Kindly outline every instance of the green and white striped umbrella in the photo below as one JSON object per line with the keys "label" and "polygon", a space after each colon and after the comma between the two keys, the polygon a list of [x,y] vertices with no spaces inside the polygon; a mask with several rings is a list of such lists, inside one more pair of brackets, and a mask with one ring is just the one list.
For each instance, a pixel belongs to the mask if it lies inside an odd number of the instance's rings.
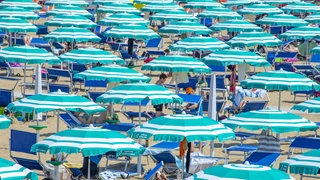
{"label": "green and white striped umbrella", "polygon": [[257,54],[250,51],[240,50],[231,49],[227,50],[222,50],[216,51],[203,58],[202,60],[205,64],[210,65],[225,66],[241,64],[245,63],[250,65],[253,66],[259,66],[257,67],[266,66],[270,66],[270,64],[265,58],[258,55]]}
{"label": "green and white striped umbrella", "polygon": [[48,0],[50,1],[46,1],[45,4],[47,6],[56,6],[67,5],[82,6],[87,6],[90,4],[84,0]]}
{"label": "green and white striped umbrella", "polygon": [[314,13],[310,15],[305,18],[304,20],[309,22],[312,23],[320,23],[320,13]]}
{"label": "green and white striped umbrella", "polygon": [[30,32],[35,32],[37,31],[37,27],[31,23],[24,19],[8,17],[3,17],[5,18],[0,18],[0,31],[15,32],[25,32],[23,33]]}
{"label": "green and white striped umbrella", "polygon": [[287,12],[300,13],[304,13],[319,12],[320,8],[318,5],[314,4],[301,1],[302,2],[297,2],[289,4],[283,7],[282,8],[283,11]]}
{"label": "green and white striped umbrella", "polygon": [[279,38],[284,39],[301,39],[299,40],[306,39],[312,39],[318,36],[320,36],[320,28],[316,27],[306,26],[302,26],[304,27],[299,27],[293,28],[280,35]]}
{"label": "green and white striped umbrella", "polygon": [[256,179],[263,180],[294,180],[294,178],[282,171],[265,166],[258,165],[236,164],[226,164],[228,165],[213,166],[197,173],[192,176],[188,178],[185,179],[188,180],[213,180],[211,179],[218,180],[258,180]]}
{"label": "green and white striped umbrella", "polygon": [[77,78],[89,80],[106,80],[109,82],[131,82],[129,83],[136,82],[148,82],[152,79],[150,77],[143,75],[145,74],[140,73],[133,69],[117,65],[110,65],[108,66],[103,66],[97,67],[78,73],[74,75],[74,78]]}
{"label": "green and white striped umbrella", "polygon": [[260,0],[264,3],[269,4],[277,4],[275,5],[282,4],[290,4],[295,2],[299,2],[302,0],[280,0],[282,1],[276,0]]}
{"label": "green and white striped umbrella", "polygon": [[28,46],[12,46],[0,50],[0,60],[4,60],[8,62],[15,62],[33,64],[49,63],[50,64],[57,64],[61,63],[60,59],[51,53],[41,48],[34,47]]}
{"label": "green and white striped umbrella", "polygon": [[36,20],[40,18],[36,13],[30,10],[18,7],[8,7],[0,9],[0,17],[11,17],[25,19],[32,20]]}
{"label": "green and white striped umbrella", "polygon": [[165,3],[159,3],[149,4],[140,9],[143,12],[160,12],[166,10],[183,10],[183,8],[172,2],[173,3],[169,3],[163,4]]}
{"label": "green and white striped umbrella", "polygon": [[73,154],[81,152],[84,157],[91,156],[101,155],[106,153],[110,151],[115,151],[117,156],[137,156],[144,152],[145,148],[130,138],[124,135],[119,132],[106,129],[97,128],[93,127],[85,127],[79,128],[68,129],[57,133],[48,137],[43,140],[38,142],[31,147],[31,152],[41,152],[45,153],[49,150],[51,154],[56,154],[62,152],[68,154]]}
{"label": "green and white striped umbrella", "polygon": [[257,4],[253,5],[246,6],[242,9],[238,10],[238,13],[243,15],[248,14],[258,15],[265,14],[271,15],[274,14],[282,14],[283,12],[282,10],[274,6],[269,5],[265,4]]}
{"label": "green and white striped umbrella", "polygon": [[150,4],[157,4],[161,3],[166,4],[171,3],[174,1],[172,0],[163,0],[159,1],[155,0],[135,0],[132,2],[139,4],[147,4],[145,5]]}
{"label": "green and white striped umbrella", "polygon": [[83,16],[79,15],[58,15],[53,18],[49,20],[44,23],[47,26],[52,26],[67,27],[71,27],[88,28],[93,28],[97,26],[97,24],[93,22],[89,19]]}
{"label": "green and white striped umbrella", "polygon": [[221,3],[213,1],[204,1],[200,2],[190,2],[183,6],[185,7],[182,8],[198,9],[207,9],[219,7],[223,7],[223,5]]}
{"label": "green and white striped umbrella", "polygon": [[105,111],[106,109],[84,97],[76,95],[65,93],[59,91],[57,92],[53,92],[45,94],[39,94],[20,99],[20,100],[10,103],[7,107],[9,111],[18,112],[33,113],[39,113],[59,110],[64,111],[85,112],[89,114]]}
{"label": "green and white striped umbrella", "polygon": [[215,31],[219,31],[226,30],[229,32],[249,32],[256,31],[260,31],[264,30],[260,27],[247,21],[243,20],[231,19],[233,20],[229,20],[215,24],[210,27],[211,30]]}
{"label": "green and white striped umbrella", "polygon": [[[7,117],[8,116],[0,115],[0,129],[5,129],[9,128],[10,124],[11,124],[12,120]],[[1,174],[0,176],[1,178]]]}
{"label": "green and white striped umbrella", "polygon": [[292,174],[315,175],[315,178],[318,173],[320,165],[320,159],[319,161],[320,154],[320,150],[312,150],[299,155],[295,156],[287,160],[280,163],[279,166],[279,170],[280,170],[291,173]]}
{"label": "green and white striped umbrella", "polygon": [[301,103],[295,105],[290,109],[295,110],[303,111],[303,112],[307,110],[308,113],[319,113],[320,111],[320,98],[318,97],[311,99]]}
{"label": "green and white striped umbrella", "polygon": [[148,121],[133,129],[129,133],[132,138],[141,139],[149,139],[152,135],[154,141],[170,141],[181,142],[185,137],[188,142],[197,141],[209,141],[213,140],[217,138],[221,142],[235,138],[235,134],[231,129],[227,128],[222,124],[216,121],[207,117],[197,116],[185,114],[173,114],[159,117]]}
{"label": "green and white striped umbrella", "polygon": [[105,4],[105,5],[98,8],[97,11],[97,12],[102,13],[127,13],[139,15],[142,13],[137,9],[131,5],[130,4],[120,3],[108,3],[110,4]]}
{"label": "green and white striped umbrella", "polygon": [[222,2],[223,5],[228,6],[232,6],[236,5],[237,6],[246,5],[258,3],[261,3],[261,0],[227,0],[226,2]]}
{"label": "green and white striped umbrella", "polygon": [[230,9],[226,8],[225,8],[219,7],[221,8],[213,8],[207,9],[207,10],[203,12],[198,14],[197,17],[200,18],[211,18],[232,19],[242,19],[243,17],[236,12]]}
{"label": "green and white striped umbrella", "polygon": [[153,106],[154,105],[163,104],[175,102],[182,103],[182,99],[177,95],[173,92],[166,88],[162,86],[154,84],[144,83],[141,82],[139,83],[123,84],[111,89],[97,98],[96,102],[109,103],[113,103],[120,104],[124,102],[140,102],[144,100],[150,100]]}
{"label": "green and white striped umbrella", "polygon": [[124,60],[123,60],[117,56],[116,56],[111,53],[110,52],[99,49],[93,48],[79,48],[63,54],[59,56],[60,60],[66,62],[76,62],[82,64],[94,63],[107,64],[112,64],[114,63],[119,64],[123,64],[124,62]]}
{"label": "green and white striped umbrella", "polygon": [[131,24],[128,25],[123,25],[115,27],[110,30],[105,32],[105,35],[108,37],[121,38],[133,38],[139,40],[144,40],[148,39],[159,38],[160,36],[152,30],[144,26],[137,25]]}
{"label": "green and white striped umbrella", "polygon": [[251,111],[238,114],[221,121],[225,125],[229,127],[234,130],[237,128],[241,128],[249,130],[259,130],[263,129],[266,130],[270,130],[275,133],[301,132],[306,131],[315,131],[319,128],[316,124],[307,119],[297,115],[283,111],[279,110],[269,109],[262,109],[264,110]]}
{"label": "green and white striped umbrella", "polygon": [[212,31],[208,28],[202,24],[196,22],[188,21],[174,21],[176,22],[171,22],[171,23],[159,29],[159,33],[172,34],[192,33],[194,33],[198,35],[201,34],[210,34]]}
{"label": "green and white striped umbrella", "polygon": [[204,51],[203,50],[215,51],[221,49],[226,49],[230,46],[216,38],[210,37],[204,37],[198,36],[200,37],[194,37],[186,38],[182,40],[177,42],[174,44],[170,46],[170,50],[177,51],[187,51],[200,50]]}
{"label": "green and white striped umbrella", "polygon": [[184,72],[203,73],[211,73],[211,69],[209,67],[199,60],[189,56],[171,55],[167,56],[161,56],[142,66],[142,70],[160,71],[163,72]]}
{"label": "green and white striped umbrella", "polygon": [[37,173],[30,170],[16,163],[3,158],[0,158],[0,179],[2,180],[6,180],[23,179],[38,180],[38,176]]}
{"label": "green and white striped umbrella", "polygon": [[127,13],[118,13],[111,15],[106,18],[103,19],[98,22],[100,25],[111,26],[115,26],[131,24],[135,24],[139,25],[146,26],[149,24],[149,21],[144,20],[141,16],[139,16]]}
{"label": "green and white striped umbrella", "polygon": [[311,50],[312,55],[313,54],[320,54],[320,46],[317,46],[315,47]]}
{"label": "green and white striped umbrella", "polygon": [[190,14],[189,14],[182,10],[169,10],[167,11],[161,11],[149,17],[149,20],[155,20],[163,22],[166,21],[166,22],[177,21],[187,21],[185,20],[192,21],[198,21],[198,19]]}
{"label": "green and white striped umbrella", "polygon": [[282,45],[282,41],[273,35],[265,32],[246,32],[239,34],[228,41],[228,44],[232,46],[233,47],[241,47],[241,48],[245,47],[249,47],[259,45],[261,45],[269,47],[273,47]]}
{"label": "green and white striped umbrella", "polygon": [[65,28],[61,28],[57,29],[45,36],[44,37],[43,39],[47,41],[64,42],[90,42],[98,42],[102,39],[90,31],[86,29],[74,27],[63,27]]}
{"label": "green and white striped umbrella", "polygon": [[[114,0],[95,0],[91,3],[94,4],[103,5],[107,5],[111,3],[115,3],[115,2]],[[133,2],[129,0],[118,0],[116,1],[118,3],[129,4],[133,4]]]}
{"label": "green and white striped umbrella", "polygon": [[89,18],[91,18],[93,15],[86,10],[80,7],[75,6],[71,5],[62,5],[64,6],[59,6],[54,8],[54,9],[49,11],[46,13],[48,16],[65,15],[80,15]]}
{"label": "green and white striped umbrella", "polygon": [[42,7],[38,4],[36,3],[32,0],[5,0],[7,1],[3,1],[0,3],[0,7],[17,7],[33,10],[40,10]]}
{"label": "green and white striped umbrella", "polygon": [[279,15],[274,15],[265,17],[256,21],[257,24],[263,24],[275,26],[304,26],[308,25],[308,22],[295,16],[286,14],[277,14]]}

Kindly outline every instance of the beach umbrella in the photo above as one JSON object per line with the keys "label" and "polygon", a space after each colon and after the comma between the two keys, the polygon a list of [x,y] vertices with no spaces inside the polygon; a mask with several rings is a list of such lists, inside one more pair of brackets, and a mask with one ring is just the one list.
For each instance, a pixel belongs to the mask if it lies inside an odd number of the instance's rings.
{"label": "beach umbrella", "polygon": [[309,113],[319,113],[320,111],[320,98],[318,97],[311,99],[301,103],[297,104],[294,105],[291,109],[293,110],[306,111]]}
{"label": "beach umbrella", "polygon": [[262,24],[276,26],[305,26],[309,23],[308,22],[295,16],[286,14],[276,14],[278,15],[273,15],[265,17],[256,21],[257,24]]}
{"label": "beach umbrella", "polygon": [[187,51],[189,52],[194,50],[198,50],[205,51],[203,50],[213,51],[221,49],[225,49],[229,48],[229,45],[215,38],[211,37],[204,37],[200,36],[198,37],[192,37],[186,38],[182,40],[177,42],[169,47],[171,49],[169,50],[178,51]]}
{"label": "beach umbrella", "polygon": [[282,41],[273,35],[265,32],[246,32],[239,34],[228,41],[228,44],[233,47],[241,47],[241,48],[254,46],[259,45],[265,46],[268,47],[273,47],[282,45]]}
{"label": "beach umbrella", "polygon": [[23,179],[38,180],[38,176],[37,173],[30,170],[16,163],[3,158],[0,158],[0,179],[3,180]]}
{"label": "beach umbrella", "polygon": [[256,15],[269,14],[267,15],[278,14],[282,14],[283,12],[282,10],[276,7],[270,5],[264,4],[253,4],[255,5],[250,5],[246,6],[242,9],[238,10],[238,13],[242,15],[251,14]]}
{"label": "beach umbrella", "polygon": [[281,91],[303,91],[318,90],[320,89],[320,85],[316,83],[307,77],[301,74],[293,72],[290,72],[282,70],[278,70],[276,71],[271,71],[258,73],[248,78],[241,82],[241,86],[245,88],[257,88],[269,90],[274,90],[279,91],[278,109],[280,110],[281,95]]}
{"label": "beach umbrella", "polygon": [[166,10],[183,10],[183,8],[172,2],[173,3],[158,3],[148,4],[139,10],[141,10],[143,12],[160,12]]}
{"label": "beach umbrella", "polygon": [[230,9],[221,7],[217,7],[219,8],[212,8],[208,9],[203,12],[198,14],[197,17],[200,18],[212,18],[219,19],[217,18],[224,19],[242,19],[243,17],[236,12]]}
{"label": "beach umbrella", "polygon": [[320,28],[318,27],[306,26],[302,26],[304,27],[299,27],[293,28],[289,30],[284,33],[283,33],[278,37],[281,39],[293,39],[293,40],[297,39],[304,40],[308,39],[312,39],[318,36],[320,36]]}
{"label": "beach umbrella", "polygon": [[209,0],[211,1],[204,1],[194,2],[190,2],[183,6],[185,7],[182,8],[198,9],[207,9],[219,7],[223,7],[223,5],[221,3],[213,1]]}
{"label": "beach umbrella", "polygon": [[186,179],[187,180],[199,179],[203,180],[208,179],[225,180],[229,179],[236,180],[244,179],[249,180],[257,180],[255,179],[264,180],[295,180],[291,176],[284,172],[270,167],[258,165],[240,164],[228,164],[226,165],[214,166],[201,171]]}
{"label": "beach umbrella", "polygon": [[261,0],[229,0],[221,3],[226,6],[239,6],[253,4],[257,3],[261,3]]}
{"label": "beach umbrella", "polygon": [[221,31],[226,30],[229,32],[247,32],[258,31],[262,31],[264,30],[260,27],[256,25],[244,20],[233,19],[231,20],[227,20],[223,22],[221,22],[217,24],[213,24],[210,28],[211,30],[216,31]]}
{"label": "beach umbrella", "polygon": [[98,42],[102,39],[90,31],[89,30],[75,27],[63,27],[65,28],[60,28],[53,31],[47,35],[42,38],[47,41],[62,42],[90,42],[88,41],[94,42]]}
{"label": "beach umbrella", "polygon": [[254,131],[263,129],[264,130],[270,130],[275,133],[301,132],[308,131],[315,131],[319,128],[316,124],[307,119],[297,115],[287,112],[279,110],[269,109],[265,109],[240,113],[221,121],[225,125],[229,127],[234,130],[237,128],[241,128]]}
{"label": "beach umbrella", "polygon": [[40,10],[42,7],[38,4],[32,0],[5,0],[7,1],[3,1],[0,3],[0,7],[17,7],[33,10]]}
{"label": "beach umbrella", "polygon": [[132,24],[128,24],[130,25],[122,25],[115,27],[110,30],[105,32],[105,35],[108,37],[119,38],[123,39],[124,38],[131,38],[141,40],[151,39],[155,38],[159,38],[160,36],[152,30],[144,26]]}
{"label": "beach umbrella", "polygon": [[176,34],[189,33],[193,33],[198,35],[201,34],[210,34],[212,31],[208,28],[202,24],[196,22],[188,21],[174,21],[176,22],[171,22],[171,23],[159,29],[159,33],[170,34]]}
{"label": "beach umbrella", "polygon": [[312,150],[307,152],[306,152],[296,156],[292,157],[289,159],[284,161],[279,164],[279,170],[293,174],[300,174],[301,176],[305,174],[310,175],[314,175],[316,178],[316,176],[318,173],[320,165],[319,157],[320,155],[320,150]]}
{"label": "beach umbrella", "polygon": [[84,0],[48,0],[50,1],[46,1],[45,4],[47,6],[56,6],[67,5],[82,6],[87,6],[90,4]]}
{"label": "beach umbrella", "polygon": [[[0,115],[0,129],[5,129],[9,128],[9,127],[12,122],[12,120],[7,117],[3,115]],[[0,176],[1,178],[1,174]]]}
{"label": "beach umbrella", "polygon": [[150,77],[146,76],[143,74],[136,71],[136,70],[121,66],[117,65],[111,65],[107,66],[101,66],[97,67],[78,73],[74,75],[74,78],[78,78],[88,80],[106,80],[109,82],[131,82],[129,83],[136,82],[148,82],[152,79]]}
{"label": "beach umbrella", "polygon": [[314,13],[310,15],[305,18],[304,19],[304,20],[309,22],[312,23],[317,24],[315,23],[320,23],[320,13]]}
{"label": "beach umbrella", "polygon": [[9,17],[2,17],[4,18],[0,18],[0,31],[8,32],[13,33],[21,32],[25,33],[30,32],[35,32],[37,31],[37,27],[31,23],[24,19]]}
{"label": "beach umbrella", "polygon": [[210,54],[202,59],[203,62],[208,65],[225,66],[241,64],[245,63],[250,65],[253,66],[259,66],[257,67],[266,66],[270,66],[270,64],[265,58],[258,55],[257,54],[250,51],[241,50],[233,49],[229,49],[227,50],[222,50],[216,51]]}
{"label": "beach umbrella", "polygon": [[159,1],[153,0],[135,0],[132,2],[139,4],[156,4],[161,3],[166,4],[171,3],[174,1],[172,0],[163,0]]}
{"label": "beach umbrella", "polygon": [[[91,3],[95,5],[97,4],[98,5],[107,5],[111,3],[115,3],[115,2],[114,0],[96,0]],[[133,2],[129,0],[118,0],[116,1],[118,3],[129,4],[133,4]]]}
{"label": "beach umbrella", "polygon": [[36,20],[40,18],[36,13],[30,10],[18,7],[14,7],[10,6],[8,7],[7,7],[0,9],[0,17],[11,17],[25,19],[32,20]]}
{"label": "beach umbrella", "polygon": [[102,6],[97,9],[98,14],[99,13],[127,13],[139,15],[142,13],[137,9],[131,5],[130,4],[120,3],[109,3]]}
{"label": "beach umbrella", "polygon": [[90,47],[88,48],[83,48],[75,49],[69,52],[63,54],[59,56],[60,60],[66,62],[74,62],[82,64],[86,64],[90,63],[90,64],[94,63],[107,64],[112,64],[114,63],[119,64],[123,64],[124,62],[124,60],[118,57],[107,51]]}
{"label": "beach umbrella", "polygon": [[287,5],[281,8],[282,10],[286,12],[301,13],[307,13],[318,12],[320,9],[320,7],[318,5],[314,4],[301,1],[302,2],[295,2]]}
{"label": "beach umbrella", "polygon": [[51,26],[66,27],[70,27],[89,28],[93,28],[97,26],[98,25],[86,17],[79,15],[58,15],[50,19],[44,23],[47,26]]}
{"label": "beach umbrella", "polygon": [[282,1],[276,0],[261,0],[262,2],[268,4],[273,4],[271,5],[275,4],[280,5],[284,4],[288,4],[296,2],[300,2],[302,0],[280,0]]}
{"label": "beach umbrella", "polygon": [[167,10],[165,11],[161,11],[149,17],[149,20],[152,21],[152,20],[164,22],[179,21],[198,21],[198,19],[190,14],[189,14],[182,10]]}
{"label": "beach umbrella", "polygon": [[317,47],[312,48],[311,53],[314,54],[320,54],[320,46],[315,46]]}
{"label": "beach umbrella", "polygon": [[65,15],[80,15],[89,18],[91,18],[93,15],[86,10],[80,7],[71,5],[62,5],[64,6],[59,6],[54,8],[54,9],[49,11],[46,13],[48,16]]}
{"label": "beach umbrella", "polygon": [[145,26],[146,26],[151,22],[144,20],[141,16],[133,15],[135,14],[123,13],[117,13],[111,15],[106,18],[103,19],[98,22],[100,25],[111,26],[115,26],[131,24],[135,24]]}

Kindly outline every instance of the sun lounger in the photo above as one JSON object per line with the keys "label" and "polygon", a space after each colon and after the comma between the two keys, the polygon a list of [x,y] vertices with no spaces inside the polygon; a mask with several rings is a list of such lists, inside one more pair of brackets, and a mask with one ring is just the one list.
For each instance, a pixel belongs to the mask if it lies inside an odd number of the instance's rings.
{"label": "sun lounger", "polygon": [[[0,61],[0,70],[6,70],[7,72],[7,77],[11,75],[14,75],[14,71],[18,69],[19,70],[23,71],[25,67],[27,71],[32,71],[32,73],[34,73],[34,69],[36,69],[32,66],[28,66],[24,67],[24,65],[14,66],[10,65],[10,63],[4,61]],[[19,75],[18,73],[17,75]]]}
{"label": "sun lounger", "polygon": [[[139,103],[135,102],[125,102],[122,107],[121,110],[121,111],[127,118],[131,120],[132,124],[135,119],[136,121],[138,117],[139,119],[139,112],[133,111],[128,111],[126,110],[128,106],[130,106],[139,107]],[[141,102],[141,107],[145,107],[146,109],[145,111],[141,112],[141,118],[145,118],[146,121],[153,118],[151,114],[150,115],[148,110],[150,105],[149,100],[145,100]]]}
{"label": "sun lounger", "polygon": [[268,167],[272,166],[275,162],[280,156],[280,153],[276,153],[260,152],[252,152],[249,157],[245,159],[244,163],[247,162],[249,162],[249,164],[257,165],[268,166]]}
{"label": "sun lounger", "polygon": [[160,162],[150,171],[149,172],[149,173],[145,175],[144,179],[147,180],[151,180],[155,179],[155,176],[158,171],[160,171],[161,167],[162,168],[164,164],[162,161]]}
{"label": "sun lounger", "polygon": [[288,160],[290,157],[290,155],[293,155],[295,149],[320,149],[320,139],[318,138],[314,138],[300,137],[296,137],[292,142],[289,147],[288,154]]}

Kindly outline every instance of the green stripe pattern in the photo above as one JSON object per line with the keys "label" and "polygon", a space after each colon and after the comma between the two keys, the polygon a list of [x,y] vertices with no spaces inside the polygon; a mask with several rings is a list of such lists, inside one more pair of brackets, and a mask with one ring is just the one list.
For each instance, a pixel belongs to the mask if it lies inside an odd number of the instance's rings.
{"label": "green stripe pattern", "polygon": [[138,15],[142,13],[131,5],[123,3],[110,3],[108,4],[107,4],[98,8],[97,11],[97,12],[102,13],[128,13]]}
{"label": "green stripe pattern", "polygon": [[86,10],[80,7],[75,6],[71,5],[65,5],[56,7],[52,10],[47,12],[48,17],[49,16],[62,15],[80,15],[89,18],[93,16],[93,15]]}
{"label": "green stripe pattern", "polygon": [[299,27],[293,28],[280,35],[279,38],[284,39],[301,39],[299,40],[306,39],[310,39],[314,38],[318,36],[320,36],[320,28],[316,27],[306,26],[302,26],[304,27]]}
{"label": "green stripe pattern", "polygon": [[261,3],[261,1],[259,0],[229,0],[227,1],[222,3],[223,5],[228,6],[232,6],[236,5],[238,6],[243,5],[247,5],[257,3]]}
{"label": "green stripe pattern", "polygon": [[131,38],[139,40],[144,40],[148,39],[159,38],[160,36],[152,30],[144,26],[137,25],[133,25],[129,24],[130,25],[123,25],[115,27],[110,30],[105,32],[105,35],[108,37],[121,38]]}
{"label": "green stripe pattern", "polygon": [[260,27],[247,21],[243,20],[232,19],[234,20],[229,20],[215,24],[209,28],[214,31],[219,31],[226,30],[229,32],[249,32],[256,31],[260,31],[264,30]]}
{"label": "green stripe pattern", "polygon": [[10,103],[7,107],[9,111],[20,112],[32,113],[33,112],[37,113],[53,111],[59,110],[64,111],[85,112],[89,114],[100,112],[104,111],[106,109],[82,96],[74,95],[59,91],[45,94],[39,94],[20,99],[20,100]]}
{"label": "green stripe pattern", "polygon": [[147,4],[145,5],[150,4],[157,4],[161,3],[166,4],[174,2],[171,0],[163,0],[159,1],[153,0],[135,0],[132,2],[139,4]]}
{"label": "green stripe pattern", "polygon": [[152,79],[150,77],[146,76],[143,74],[136,71],[136,70],[121,66],[117,65],[111,65],[107,66],[103,66],[92,68],[92,69],[81,72],[74,75],[74,78],[79,78],[89,80],[106,80],[106,78],[108,82],[125,82],[123,81],[132,82],[148,82]]}
{"label": "green stripe pattern", "polygon": [[310,15],[305,18],[304,20],[309,22],[312,23],[320,23],[320,13],[314,13]]}
{"label": "green stripe pattern", "polygon": [[216,51],[203,58],[202,60],[205,64],[210,65],[224,66],[241,64],[245,63],[250,65],[253,66],[259,66],[257,67],[266,66],[270,66],[270,64],[265,58],[258,55],[257,54],[250,51],[231,49],[227,50],[222,50]]}
{"label": "green stripe pattern", "polygon": [[302,13],[306,13],[319,12],[320,8],[318,5],[310,3],[305,2],[301,1],[303,2],[297,2],[289,4],[283,7],[282,6],[282,10],[287,12]]}
{"label": "green stripe pattern", "polygon": [[120,85],[114,88],[113,88],[97,98],[97,102],[109,103],[113,103],[120,104],[124,102],[140,102],[144,100],[150,100],[153,106],[154,105],[163,104],[175,102],[182,103],[182,99],[177,95],[173,92],[162,86],[156,85],[157,84],[141,83],[134,83],[130,84],[126,84]]}
{"label": "green stripe pattern", "polygon": [[282,14],[277,14],[279,15],[274,15],[265,17],[256,21],[257,24],[262,24],[278,26],[305,26],[309,23],[308,22],[304,20],[292,15]]}
{"label": "green stripe pattern", "polygon": [[89,30],[75,27],[63,27],[65,28],[60,28],[48,34],[49,35],[44,36],[44,40],[48,41],[65,42],[74,42],[72,41],[79,42],[98,42],[102,39],[90,31]]}
{"label": "green stripe pattern", "polygon": [[213,18],[230,19],[242,19],[242,16],[240,15],[236,12],[230,9],[226,8],[218,7],[220,8],[212,8],[208,9],[205,11],[197,15],[198,18]]}
{"label": "green stripe pattern", "polygon": [[254,4],[256,5],[251,5],[247,6],[242,9],[238,10],[238,13],[243,15],[248,14],[258,15],[265,14],[271,15],[274,14],[282,14],[283,12],[282,10],[274,6],[269,5],[265,4]]}
{"label": "green stripe pattern", "polygon": [[318,126],[314,123],[307,119],[297,115],[283,111],[279,110],[269,109],[264,109],[262,110],[252,111],[241,113],[221,121],[225,125],[229,127],[234,130],[237,128],[241,128],[249,130],[259,130],[263,129],[266,130],[270,130],[275,133],[301,132],[308,131],[313,131],[317,130]]}
{"label": "green stripe pattern", "polygon": [[[0,115],[0,129],[5,129],[9,128],[10,124],[11,124],[12,120],[7,117],[8,116]],[[1,174],[0,176],[1,178]]]}
{"label": "green stripe pattern", "polygon": [[9,17],[3,17],[5,18],[0,18],[0,31],[15,32],[25,32],[23,33],[30,32],[35,32],[37,31],[37,27],[31,23],[24,19]]}
{"label": "green stripe pattern", "polygon": [[45,5],[50,6],[56,6],[67,5],[82,6],[87,6],[89,5],[88,2],[87,2],[84,0],[48,0],[50,1],[46,1]]}
{"label": "green stripe pattern", "polygon": [[117,156],[137,156],[142,153],[146,149],[140,145],[130,138],[124,135],[119,132],[106,129],[97,128],[93,127],[85,127],[83,128],[75,128],[62,131],[50,136],[39,142],[35,144],[31,147],[31,152],[41,152],[45,153],[49,150],[51,154],[56,154],[62,152],[68,154],[75,154],[81,152],[84,157],[91,156],[101,155],[106,153],[110,151],[115,151]]}
{"label": "green stripe pattern", "polygon": [[161,11],[149,17],[149,20],[155,20],[163,22],[164,21],[168,22],[173,21],[198,21],[198,19],[190,14],[189,14],[182,10],[169,10],[165,11]]}
{"label": "green stripe pattern", "polygon": [[141,9],[142,12],[160,12],[166,10],[183,10],[183,8],[172,2],[173,3],[157,3],[149,4],[147,5],[142,8]]}
{"label": "green stripe pattern", "polygon": [[0,52],[0,59],[4,60],[8,62],[15,62],[33,64],[38,64],[45,63],[54,64],[61,63],[60,59],[51,53],[41,48],[26,46],[12,46],[2,49]]}
{"label": "green stripe pattern", "polygon": [[171,23],[159,29],[159,33],[172,34],[192,33],[194,33],[198,35],[201,34],[210,34],[212,31],[208,28],[200,23],[188,21],[174,21],[176,22],[171,22]]}
{"label": "green stripe pattern", "polygon": [[83,16],[79,15],[58,15],[43,23],[47,26],[52,26],[67,27],[71,27],[88,28],[93,28],[97,26],[97,24],[93,22],[89,19]]}
{"label": "green stripe pattern", "polygon": [[135,15],[127,13],[117,13],[112,15],[111,15],[106,18],[103,19],[98,22],[100,25],[111,26],[116,26],[129,24],[133,24],[145,26],[149,24],[149,21],[144,20],[142,17]]}
{"label": "green stripe pattern", "polygon": [[241,48],[254,46],[259,45],[270,47],[273,47],[282,45],[282,41],[273,35],[265,32],[246,32],[239,34],[227,42],[227,43],[233,47],[241,47]]}
{"label": "green stripe pattern", "polygon": [[11,6],[4,8],[0,9],[0,17],[11,17],[25,19],[32,20],[36,20],[40,18],[36,13],[30,10],[18,7],[9,7]]}
{"label": "green stripe pattern", "polygon": [[223,5],[218,2],[211,1],[209,2],[190,2],[185,5],[184,8],[197,9],[208,9],[218,7],[223,7]]}
{"label": "green stripe pattern", "polygon": [[[92,2],[92,4],[105,5],[109,5],[107,4],[113,3],[116,1],[112,0],[94,0],[96,1]],[[118,3],[128,4],[132,4],[133,3],[129,0],[117,0],[116,2]]]}
{"label": "green stripe pattern", "polygon": [[132,138],[141,139],[149,139],[152,135],[155,141],[170,141],[181,142],[185,137],[188,142],[197,141],[208,141],[213,140],[217,138],[220,142],[227,140],[234,139],[235,135],[231,129],[227,128],[222,124],[218,122],[207,117],[198,116],[183,114],[175,114],[173,115],[168,115],[159,117],[151,120],[143,124],[138,127],[131,130],[129,134],[130,134]]}
{"label": "green stripe pattern", "polygon": [[260,0],[264,2],[262,3],[270,4],[274,4],[272,5],[277,4],[290,4],[296,2],[300,2],[300,0],[280,0],[282,1],[276,0]]}
{"label": "green stripe pattern", "polygon": [[37,173],[30,170],[16,163],[3,158],[0,158],[0,179],[3,180],[8,180],[23,179],[38,180],[38,176]]}
{"label": "green stripe pattern", "polygon": [[319,113],[320,111],[320,99],[319,97],[315,97],[317,98],[314,98],[310,100],[308,100],[304,102],[294,105],[291,109],[293,110],[306,111],[309,113]]}
{"label": "green stripe pattern", "polygon": [[0,7],[17,7],[33,10],[40,10],[42,7],[36,3],[32,0],[5,0],[7,1],[3,1],[0,3]]}
{"label": "green stripe pattern", "polygon": [[142,66],[142,70],[158,71],[165,72],[184,72],[203,73],[211,73],[211,69],[206,65],[202,62],[194,58],[189,56],[171,55],[169,56],[161,56]]}

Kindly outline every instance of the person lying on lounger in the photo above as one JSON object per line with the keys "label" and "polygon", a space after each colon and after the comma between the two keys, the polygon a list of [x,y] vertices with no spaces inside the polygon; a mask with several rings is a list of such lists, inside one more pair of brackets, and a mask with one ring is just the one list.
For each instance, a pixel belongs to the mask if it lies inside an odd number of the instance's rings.
{"label": "person lying on lounger", "polygon": [[98,116],[90,115],[86,114],[88,113],[80,112],[73,112],[72,114],[80,121],[85,124],[100,124],[106,122],[107,118],[107,114],[108,112],[107,110],[103,112]]}

